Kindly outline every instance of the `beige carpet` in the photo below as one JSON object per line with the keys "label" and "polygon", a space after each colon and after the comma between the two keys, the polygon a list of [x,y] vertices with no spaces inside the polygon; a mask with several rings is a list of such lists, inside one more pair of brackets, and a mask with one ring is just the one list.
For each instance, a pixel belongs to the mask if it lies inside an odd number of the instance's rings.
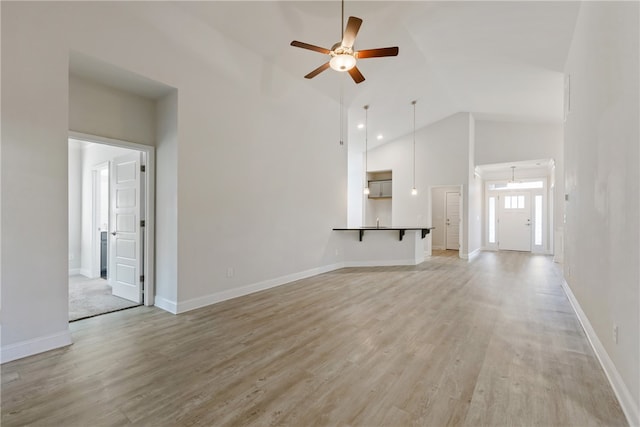
{"label": "beige carpet", "polygon": [[72,321],[120,310],[127,308],[138,306],[138,304],[116,296],[112,296],[112,288],[104,278],[91,279],[80,275],[69,276],[69,321]]}

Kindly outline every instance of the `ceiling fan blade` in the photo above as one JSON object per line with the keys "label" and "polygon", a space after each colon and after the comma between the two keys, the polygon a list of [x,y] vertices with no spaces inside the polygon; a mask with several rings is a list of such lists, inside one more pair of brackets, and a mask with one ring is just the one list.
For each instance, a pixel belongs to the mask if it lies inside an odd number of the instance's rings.
{"label": "ceiling fan blade", "polygon": [[305,78],[310,79],[314,77],[324,71],[328,68],[329,68],[330,64],[331,63],[327,62],[326,63],[320,66],[311,72],[304,76]]}
{"label": "ceiling fan blade", "polygon": [[292,46],[310,50],[318,52],[325,54],[330,54],[331,51],[328,49],[309,44],[303,42],[295,41],[295,40],[290,43],[291,47]]}
{"label": "ceiling fan blade", "polygon": [[388,47],[386,48],[381,48],[364,50],[356,52],[356,58],[361,59],[379,57],[397,56],[399,52],[399,47]]}
{"label": "ceiling fan blade", "polygon": [[364,81],[365,79],[364,77],[357,67],[354,67],[350,69],[349,68],[348,72],[353,79],[356,84],[358,84]]}
{"label": "ceiling fan blade", "polygon": [[356,36],[363,21],[359,18],[351,16],[348,20],[343,36],[342,42],[342,46],[349,48],[352,48],[355,41]]}

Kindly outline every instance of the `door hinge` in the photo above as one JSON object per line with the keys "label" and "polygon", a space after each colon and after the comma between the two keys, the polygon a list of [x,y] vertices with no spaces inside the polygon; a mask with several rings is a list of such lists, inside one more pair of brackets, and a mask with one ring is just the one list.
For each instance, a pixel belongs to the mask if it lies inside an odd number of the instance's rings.
{"label": "door hinge", "polygon": [[145,165],[141,165],[140,167],[140,171],[142,172],[146,172],[146,167]]}
{"label": "door hinge", "polygon": [[144,283],[144,275],[140,275],[140,282],[141,284]]}
{"label": "door hinge", "polygon": [[145,227],[145,220],[141,220],[140,223],[140,227]]}

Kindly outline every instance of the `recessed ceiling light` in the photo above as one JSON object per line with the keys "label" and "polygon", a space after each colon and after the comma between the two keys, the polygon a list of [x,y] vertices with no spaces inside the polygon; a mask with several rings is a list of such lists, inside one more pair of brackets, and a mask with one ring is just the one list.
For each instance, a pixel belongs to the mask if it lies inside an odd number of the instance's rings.
{"label": "recessed ceiling light", "polygon": [[358,129],[362,129],[364,128],[364,124],[362,123],[358,124],[357,127]]}
{"label": "recessed ceiling light", "polygon": [[378,134],[377,137],[378,140],[382,140],[383,139],[383,135],[382,134]]}

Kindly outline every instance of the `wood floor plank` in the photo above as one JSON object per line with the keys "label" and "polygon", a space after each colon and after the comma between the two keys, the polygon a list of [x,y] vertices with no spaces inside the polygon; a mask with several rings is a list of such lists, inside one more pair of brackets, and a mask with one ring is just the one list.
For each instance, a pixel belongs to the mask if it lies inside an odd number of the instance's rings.
{"label": "wood floor plank", "polygon": [[552,426],[628,425],[614,394],[561,287],[561,275],[550,257],[519,253],[481,253],[472,263],[459,259],[456,252],[442,250],[418,266],[346,268],[175,316],[154,308],[142,307],[71,323],[74,345],[2,365],[1,426],[48,426],[246,426],[375,425],[474,426],[533,425]]}

